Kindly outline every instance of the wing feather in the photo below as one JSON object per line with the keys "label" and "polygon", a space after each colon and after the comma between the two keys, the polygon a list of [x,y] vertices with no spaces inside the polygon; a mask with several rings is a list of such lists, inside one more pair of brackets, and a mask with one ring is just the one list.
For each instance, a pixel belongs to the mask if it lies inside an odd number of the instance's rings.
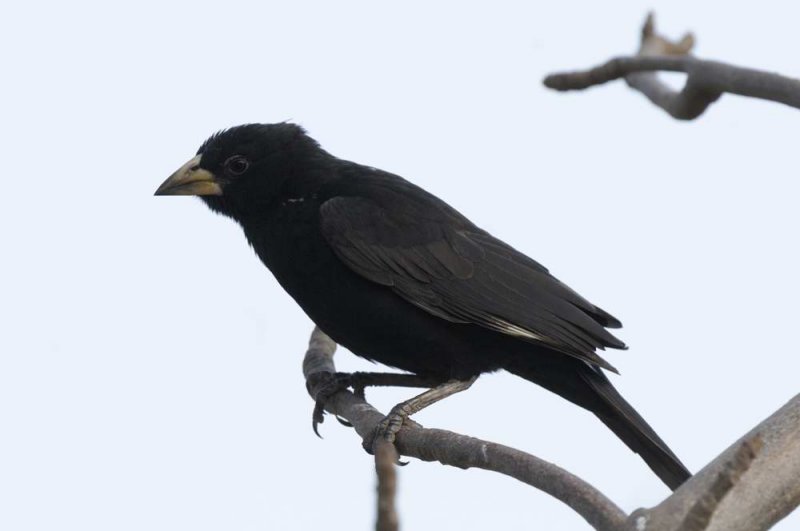
{"label": "wing feather", "polygon": [[322,233],[338,257],[355,272],[374,282],[390,287],[401,297],[436,316],[453,322],[473,324],[524,340],[546,344],[550,348],[613,371],[613,367],[596,353],[597,349],[626,347],[605,328],[620,327],[619,321],[595,306],[551,275],[546,268],[475,226],[447,205],[417,188],[415,194],[403,194],[392,188],[388,194],[378,186],[371,197],[341,196],[326,200],[320,210]]}

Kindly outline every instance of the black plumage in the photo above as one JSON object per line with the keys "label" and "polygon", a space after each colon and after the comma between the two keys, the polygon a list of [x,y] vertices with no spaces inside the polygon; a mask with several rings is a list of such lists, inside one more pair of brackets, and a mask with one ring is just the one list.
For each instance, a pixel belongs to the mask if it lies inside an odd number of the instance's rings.
{"label": "black plumage", "polygon": [[540,385],[594,413],[656,472],[667,485],[674,489],[691,475],[667,446],[612,386],[602,369],[616,371],[596,350],[626,347],[606,329],[621,327],[620,322],[552,276],[544,267],[478,227],[446,203],[396,175],[336,158],[323,150],[299,126],[283,123],[242,125],[214,135],[203,144],[195,157],[162,185],[157,194],[201,195],[210,208],[239,222],[256,253],[290,295],[324,332],[359,356],[426,377],[463,380],[502,368]]}

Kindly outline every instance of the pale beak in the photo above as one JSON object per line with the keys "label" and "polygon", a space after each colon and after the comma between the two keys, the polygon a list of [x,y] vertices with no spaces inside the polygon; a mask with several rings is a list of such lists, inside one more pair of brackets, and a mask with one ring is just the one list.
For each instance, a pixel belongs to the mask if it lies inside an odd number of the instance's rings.
{"label": "pale beak", "polygon": [[193,195],[197,196],[222,195],[222,189],[214,174],[207,170],[199,167],[201,155],[197,155],[172,174],[156,191],[154,195]]}

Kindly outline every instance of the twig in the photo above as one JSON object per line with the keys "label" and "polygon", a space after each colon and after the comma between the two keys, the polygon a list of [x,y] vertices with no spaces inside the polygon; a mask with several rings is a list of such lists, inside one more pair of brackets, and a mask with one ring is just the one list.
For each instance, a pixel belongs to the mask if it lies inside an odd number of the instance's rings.
{"label": "twig", "polygon": [[[583,71],[552,74],[546,77],[543,82],[549,88],[561,91],[580,90],[624,77],[628,85],[642,93],[653,103],[677,119],[690,120],[698,117],[725,92],[777,102],[800,109],[800,80],[773,73],[735,66],[719,62],[699,59],[689,55],[694,43],[694,37],[690,34],[685,35],[679,42],[673,42],[655,33],[654,17],[650,13],[643,27],[639,52],[636,56],[615,58],[602,65]],[[682,72],[688,75],[682,91],[675,91],[658,78],[656,71]]]}
{"label": "twig", "polygon": [[396,466],[398,455],[394,445],[382,438],[378,438],[375,447],[375,456],[376,472],[378,480],[378,499],[376,531],[397,531],[399,527],[399,521],[395,506],[396,491],[397,487]]}
{"label": "twig", "polygon": [[[395,446],[399,454],[427,461],[434,461],[464,469],[477,468],[498,472],[524,482],[549,494],[572,508],[596,529],[614,531],[622,528],[626,520],[626,514],[603,494],[583,480],[553,464],[521,451],[506,446],[443,430],[423,428],[415,423],[411,422],[404,425],[396,437]],[[339,391],[326,398],[325,410],[347,420],[362,438],[369,436],[384,416],[363,399],[348,391]],[[333,355],[336,347],[335,343],[316,327],[312,334],[303,363],[304,374],[310,394],[315,400],[318,395],[314,383],[325,379],[320,373],[335,373]]]}

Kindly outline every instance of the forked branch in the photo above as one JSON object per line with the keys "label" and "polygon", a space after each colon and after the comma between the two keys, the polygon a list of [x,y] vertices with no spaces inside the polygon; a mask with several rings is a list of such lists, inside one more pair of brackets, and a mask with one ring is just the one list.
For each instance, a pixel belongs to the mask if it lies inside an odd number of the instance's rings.
{"label": "forked branch", "polygon": [[[653,14],[649,14],[642,30],[639,52],[634,56],[618,57],[588,70],[552,74],[543,79],[544,86],[559,91],[580,90],[622,78],[633,88],[643,94],[652,102],[676,119],[690,120],[698,117],[724,93],[729,93],[777,102],[800,109],[800,80],[769,72],[735,66],[715,61],[699,59],[690,54],[695,42],[692,34],[686,34],[681,40],[674,42],[656,33]],[[657,75],[657,71],[681,72],[687,75],[683,90],[676,91],[661,81]]]}

